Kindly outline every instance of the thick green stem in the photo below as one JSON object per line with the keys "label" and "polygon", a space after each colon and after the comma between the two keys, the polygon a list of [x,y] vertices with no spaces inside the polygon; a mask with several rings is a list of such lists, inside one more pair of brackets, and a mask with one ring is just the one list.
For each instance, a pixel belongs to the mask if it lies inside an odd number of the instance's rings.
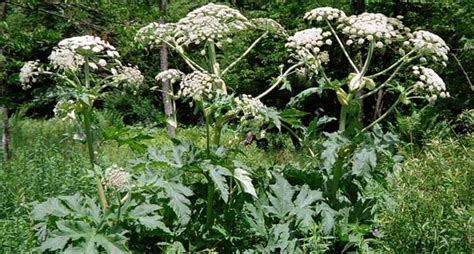
{"label": "thick green stem", "polygon": [[350,102],[352,98],[352,93],[349,93],[347,97],[348,104],[347,105],[341,104],[341,108],[339,120],[339,131],[345,131],[347,116],[349,109]]}
{"label": "thick green stem", "polygon": [[[94,144],[94,139],[91,127],[91,119],[93,107],[91,101],[88,103],[83,102],[84,118],[84,125],[85,131],[90,162],[92,171],[95,172],[95,163]],[[101,182],[100,176],[96,172],[95,176],[99,197],[103,209],[106,209],[108,206],[107,200],[105,195],[105,191]],[[86,88],[90,88],[90,72],[88,63],[89,63],[88,59],[86,56],[84,68],[85,78],[85,84]]]}
{"label": "thick green stem", "polygon": [[215,46],[214,42],[210,41],[208,41],[207,44],[207,50],[209,59],[210,69],[210,73],[212,73],[219,77],[220,77],[220,71],[217,65],[217,61],[216,56]]}
{"label": "thick green stem", "polygon": [[371,91],[365,94],[360,96],[359,99],[361,99],[365,98],[374,94],[381,89],[388,85],[388,84],[396,75],[404,64],[404,61],[403,63],[399,65],[395,71],[391,74],[387,80],[378,87]]}
{"label": "thick green stem", "polygon": [[336,208],[338,203],[337,196],[337,192],[339,188],[339,184],[343,174],[343,169],[344,161],[342,156],[339,156],[339,157],[336,162],[333,169],[333,177],[331,183],[329,195],[329,200],[331,201],[332,207]]}
{"label": "thick green stem", "polygon": [[384,74],[396,67],[401,63],[409,59],[408,57],[416,51],[414,50],[412,50],[405,55],[396,62],[384,70],[380,71],[380,72],[367,76],[367,78],[373,78]]}
{"label": "thick green stem", "polygon": [[206,217],[206,227],[208,230],[209,231],[212,229],[214,221],[214,215],[213,204],[215,193],[215,188],[212,179],[211,180],[209,176],[205,176],[207,177],[208,184],[207,185],[208,189],[207,198]]}

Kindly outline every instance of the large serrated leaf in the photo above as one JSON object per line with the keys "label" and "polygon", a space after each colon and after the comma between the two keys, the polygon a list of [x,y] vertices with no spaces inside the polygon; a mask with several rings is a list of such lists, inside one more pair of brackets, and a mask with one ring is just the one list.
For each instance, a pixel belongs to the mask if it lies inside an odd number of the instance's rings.
{"label": "large serrated leaf", "polygon": [[157,180],[157,185],[164,189],[164,192],[169,201],[168,205],[171,207],[179,219],[181,224],[184,225],[188,223],[190,219],[191,211],[190,207],[191,201],[187,198],[193,195],[192,190],[183,185],[179,183],[169,182],[162,180]]}
{"label": "large serrated leaf", "polygon": [[207,171],[215,186],[219,191],[221,197],[224,201],[226,203],[228,202],[229,192],[226,179],[225,177],[231,175],[231,172],[227,169],[223,167],[206,163],[204,167],[205,167],[206,172]]}
{"label": "large serrated leaf", "polygon": [[256,198],[257,196],[255,189],[252,183],[252,179],[250,178],[249,173],[245,170],[241,168],[236,168],[234,171],[234,178],[237,179],[243,191],[251,195]]}
{"label": "large serrated leaf", "polygon": [[304,185],[301,189],[296,198],[294,202],[295,208],[290,212],[296,216],[298,225],[304,228],[308,228],[314,223],[313,216],[315,213],[313,207],[310,207],[317,201],[323,199],[322,192],[310,190],[308,186]]}
{"label": "large serrated leaf", "polygon": [[56,198],[50,198],[47,200],[39,204],[35,205],[32,212],[32,216],[34,220],[43,220],[48,216],[53,215],[58,217],[62,217],[66,216],[71,213],[70,212],[65,206],[61,204],[60,200]]}
{"label": "large serrated leaf", "polygon": [[66,235],[67,236],[57,236],[51,237],[45,240],[38,249],[42,252],[44,252],[47,250],[53,251],[58,250],[62,250],[66,245],[70,237]]}
{"label": "large serrated leaf", "polygon": [[350,141],[339,133],[335,132],[337,133],[325,133],[325,135],[329,138],[322,144],[325,149],[321,154],[321,156],[323,160],[323,165],[325,169],[330,170],[332,169],[332,167],[335,163],[338,157],[338,150],[343,146],[349,143]]}
{"label": "large serrated leaf", "polygon": [[96,235],[94,238],[95,242],[99,245],[105,249],[106,253],[111,254],[124,254],[129,253],[126,248],[124,244],[125,243],[115,241],[115,239],[110,239],[105,237],[101,235]]}
{"label": "large serrated leaf", "polygon": [[172,233],[170,229],[161,221],[162,217],[158,215],[154,215],[152,216],[142,216],[138,218],[139,223],[144,226],[148,229],[153,230],[158,228],[164,232],[171,234]]}
{"label": "large serrated leaf", "polygon": [[357,150],[356,150],[353,156],[352,161],[352,173],[356,175],[357,176],[361,176],[365,178],[369,178],[370,176],[370,170],[376,166],[377,162],[377,158],[376,153],[374,149],[370,147],[363,147]]}
{"label": "large serrated leaf", "polygon": [[292,200],[294,193],[293,187],[289,184],[287,180],[278,174],[274,174],[276,181],[274,185],[270,185],[271,192],[268,192],[267,195],[271,205],[265,207],[269,213],[274,215],[280,219],[282,219],[293,209],[294,205]]}

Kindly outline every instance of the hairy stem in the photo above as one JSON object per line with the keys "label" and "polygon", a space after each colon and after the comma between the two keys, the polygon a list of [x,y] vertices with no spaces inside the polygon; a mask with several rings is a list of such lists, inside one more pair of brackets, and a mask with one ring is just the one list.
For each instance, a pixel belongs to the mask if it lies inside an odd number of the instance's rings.
{"label": "hairy stem", "polygon": [[349,93],[347,97],[348,105],[341,104],[341,107],[339,119],[339,131],[345,131],[346,124],[348,111],[349,111],[349,105],[353,95],[352,93]]}

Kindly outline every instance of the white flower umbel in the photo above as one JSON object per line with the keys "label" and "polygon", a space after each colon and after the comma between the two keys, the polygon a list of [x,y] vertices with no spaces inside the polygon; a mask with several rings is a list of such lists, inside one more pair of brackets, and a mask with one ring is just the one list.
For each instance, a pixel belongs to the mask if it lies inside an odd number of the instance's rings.
{"label": "white flower umbel", "polygon": [[423,55],[431,56],[431,59],[436,62],[441,62],[445,66],[448,59],[447,55],[449,51],[449,47],[448,47],[443,39],[437,35],[427,31],[415,31],[412,35],[408,42],[404,44],[409,45],[420,51],[419,52]]}
{"label": "white flower umbel", "polygon": [[332,20],[342,21],[346,19],[347,18],[345,13],[341,10],[335,8],[329,7],[322,7],[311,10],[304,15],[304,19],[311,20],[320,21],[327,20],[331,21]]}
{"label": "white flower umbel", "polygon": [[117,191],[121,192],[126,191],[130,188],[131,182],[130,183],[131,177],[129,172],[128,172],[124,169],[115,165],[112,166],[106,169],[105,173],[106,181],[106,186]]}
{"label": "white flower umbel", "polygon": [[418,80],[414,86],[416,93],[421,94],[425,94],[425,98],[432,103],[436,101],[437,98],[446,98],[450,97],[450,93],[446,91],[446,86],[444,82],[440,76],[436,72],[430,68],[425,67],[421,66],[413,66],[413,73]]}
{"label": "white flower umbel", "polygon": [[139,29],[139,30],[134,38],[136,42],[139,42],[144,44],[151,48],[155,47],[163,42],[172,43],[174,34],[175,24],[171,23],[162,24],[155,22],[153,22],[148,25]]}
{"label": "white flower umbel", "polygon": [[238,108],[238,109],[242,111],[244,115],[243,118],[246,118],[245,119],[250,117],[255,118],[262,118],[265,112],[266,108],[266,106],[258,99],[246,94],[242,94],[234,99],[235,102]]}
{"label": "white flower umbel", "polygon": [[289,37],[288,41],[285,45],[290,52],[290,56],[294,58],[298,61],[309,61],[320,60],[325,62],[329,61],[329,57],[327,53],[321,54],[321,48],[325,45],[331,45],[332,41],[326,38],[332,34],[329,32],[323,32],[323,30],[319,28],[311,28],[309,29],[303,30],[295,33],[294,35]]}
{"label": "white flower umbel", "polygon": [[38,60],[36,61],[27,61],[21,69],[19,74],[19,78],[21,85],[24,90],[31,88],[31,83],[35,83],[37,80],[37,76],[39,75]]}
{"label": "white flower umbel", "polygon": [[285,28],[275,20],[267,18],[256,18],[251,20],[257,29],[261,29],[268,32],[283,36],[284,37],[288,37],[288,34]]}
{"label": "white flower umbel", "polygon": [[169,81],[170,83],[174,83],[183,79],[184,73],[176,69],[169,69],[158,73],[158,75],[154,78],[158,81]]}
{"label": "white flower umbel", "polygon": [[137,66],[131,67],[133,66],[120,66],[116,74],[112,76],[115,83],[127,85],[132,88],[136,89],[140,88],[144,81],[144,78]]}
{"label": "white flower umbel", "polygon": [[189,13],[183,18],[176,23],[176,27],[174,31],[176,42],[181,45],[199,44],[208,41],[208,40],[216,42],[221,40],[235,32],[247,29],[253,26],[246,17],[242,15],[239,11],[224,5],[210,3],[194,10]]}
{"label": "white flower umbel", "polygon": [[119,58],[119,54],[114,47],[107,42],[98,37],[87,35],[85,36],[74,37],[65,39],[59,42],[57,47],[52,52],[48,58],[51,62],[54,68],[63,69],[76,70],[85,64],[84,56],[90,58],[89,66],[93,69],[98,69],[100,65],[102,67],[107,66],[107,59]]}
{"label": "white flower umbel", "polygon": [[195,71],[185,76],[180,84],[180,89],[178,92],[178,97],[185,97],[192,98],[196,100],[202,100],[203,98],[207,98],[211,99],[213,91],[217,93],[225,93],[216,85],[219,83],[224,82],[216,76],[205,72]]}
{"label": "white flower umbel", "polygon": [[405,32],[403,23],[398,18],[391,18],[379,13],[363,13],[359,15],[353,15],[347,18],[340,27],[342,29],[342,33],[347,35],[350,38],[346,41],[346,45],[360,45],[374,41],[377,48],[381,48],[388,44],[390,44],[394,41],[402,38],[401,34],[404,30]]}

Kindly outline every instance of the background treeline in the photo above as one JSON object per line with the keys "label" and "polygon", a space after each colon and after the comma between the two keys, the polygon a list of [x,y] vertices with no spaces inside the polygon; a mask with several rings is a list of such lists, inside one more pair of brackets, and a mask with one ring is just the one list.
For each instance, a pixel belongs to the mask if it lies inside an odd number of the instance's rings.
{"label": "background treeline", "polygon": [[[159,71],[159,51],[144,51],[134,42],[133,37],[139,28],[151,22],[163,18],[168,22],[176,21],[190,10],[206,3],[217,1],[193,0],[169,0],[165,17],[160,17],[158,1],[31,1],[3,1],[5,6],[0,24],[0,104],[6,106],[13,112],[22,109],[31,117],[50,117],[56,100],[53,90],[54,84],[48,80],[42,80],[30,91],[22,91],[18,83],[18,72],[25,61],[32,59],[46,60],[51,49],[63,38],[88,34],[99,36],[116,45],[125,61],[139,66],[146,77],[146,86],[141,93],[132,96],[118,91],[97,106],[119,113],[127,124],[144,123],[164,123],[161,92],[146,89],[158,84],[153,78]],[[247,0],[221,1],[237,8],[249,17],[268,17],[276,20],[291,32],[308,26],[301,18],[306,11],[321,6],[331,6],[340,8],[350,15],[366,11],[383,13],[389,16],[402,15],[407,26],[417,29],[425,29],[440,35],[451,48],[449,66],[440,74],[444,79],[453,98],[436,104],[429,112],[450,120],[464,109],[472,108],[474,87],[472,79],[474,60],[473,54],[474,42],[473,12],[474,2],[468,1],[457,1],[450,3],[443,1],[365,1]],[[256,48],[256,52],[240,63],[226,81],[235,92],[257,94],[268,87],[272,78],[278,74],[278,65],[287,63],[287,53],[284,47],[284,39],[266,40]],[[305,77],[295,77],[290,80],[293,84],[293,91],[275,91],[273,95],[266,98],[264,102],[282,109],[289,101],[291,96],[312,85],[317,80],[309,80]],[[323,114],[334,115],[337,111],[337,103],[333,101],[323,101],[315,94],[313,99],[307,100],[308,108],[301,104],[301,110],[314,114]],[[221,52],[223,59],[231,59],[240,52],[258,36],[249,31],[239,36],[232,46]],[[330,73],[336,78],[347,74],[348,68],[338,55],[342,56],[341,52],[331,52],[331,64],[338,66],[340,73]],[[376,107],[376,99],[371,99],[364,102],[364,113],[360,116],[371,120],[380,110],[380,106]],[[186,123],[196,123],[198,119],[190,111],[188,105],[182,105],[178,108],[180,121]],[[170,54],[170,65],[180,67],[186,70],[184,65],[179,58]],[[381,106],[393,99],[382,95],[377,97]],[[390,62],[382,56],[377,62]],[[314,110],[315,102],[319,108]]]}

